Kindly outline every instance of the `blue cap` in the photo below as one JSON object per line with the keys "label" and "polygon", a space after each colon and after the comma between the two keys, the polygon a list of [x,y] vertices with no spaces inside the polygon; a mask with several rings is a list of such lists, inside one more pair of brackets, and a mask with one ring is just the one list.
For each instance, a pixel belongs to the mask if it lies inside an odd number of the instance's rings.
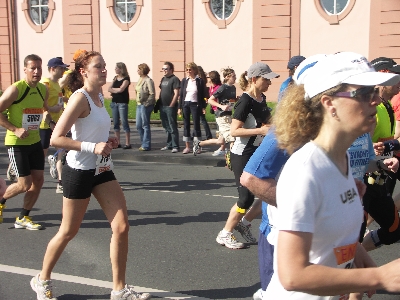
{"label": "blue cap", "polygon": [[50,59],[48,62],[47,66],[50,67],[63,67],[65,68],[70,66],[71,65],[64,64],[61,58],[60,57],[57,57]]}
{"label": "blue cap", "polygon": [[288,69],[292,70],[296,67],[304,60],[305,60],[305,57],[301,56],[293,56],[289,61],[287,67]]}

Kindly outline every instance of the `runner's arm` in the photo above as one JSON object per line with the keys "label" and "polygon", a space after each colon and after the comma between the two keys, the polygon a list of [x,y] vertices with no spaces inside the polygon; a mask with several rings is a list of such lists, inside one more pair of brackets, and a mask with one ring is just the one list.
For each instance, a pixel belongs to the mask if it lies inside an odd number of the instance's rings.
{"label": "runner's arm", "polygon": [[19,93],[17,88],[13,85],[10,85],[4,92],[0,98],[0,126],[1,126],[15,133],[18,128],[8,121],[7,116],[2,113],[3,112],[11,106],[13,102],[17,100],[18,96]]}
{"label": "runner's arm", "polygon": [[270,178],[265,179],[261,179],[245,171],[244,170],[240,178],[240,183],[248,189],[257,197],[263,201],[267,203],[276,207],[277,206],[276,201],[276,182],[274,179]]}

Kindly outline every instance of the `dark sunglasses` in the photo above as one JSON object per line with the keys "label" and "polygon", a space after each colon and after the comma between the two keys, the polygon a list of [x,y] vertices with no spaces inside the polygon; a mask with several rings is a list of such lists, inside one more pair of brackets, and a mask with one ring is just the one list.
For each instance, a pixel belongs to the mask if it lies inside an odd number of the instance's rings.
{"label": "dark sunglasses", "polygon": [[169,70],[169,68],[162,68],[163,71],[165,71]]}
{"label": "dark sunglasses", "polygon": [[355,98],[364,102],[371,102],[376,95],[378,94],[378,90],[373,86],[366,86],[355,90],[347,92],[339,92],[333,95],[334,96],[340,97]]}

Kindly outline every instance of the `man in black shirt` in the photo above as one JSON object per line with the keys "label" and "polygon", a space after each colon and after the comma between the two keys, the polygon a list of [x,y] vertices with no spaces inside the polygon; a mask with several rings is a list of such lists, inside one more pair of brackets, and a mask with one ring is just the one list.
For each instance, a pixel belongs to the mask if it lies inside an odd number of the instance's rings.
{"label": "man in black shirt", "polygon": [[179,135],[177,125],[177,117],[178,99],[180,87],[180,80],[173,74],[174,70],[174,65],[170,62],[165,62],[162,68],[164,75],[161,81],[160,86],[160,116],[163,126],[167,133],[167,145],[160,150],[171,150],[172,153],[176,153],[179,152]]}

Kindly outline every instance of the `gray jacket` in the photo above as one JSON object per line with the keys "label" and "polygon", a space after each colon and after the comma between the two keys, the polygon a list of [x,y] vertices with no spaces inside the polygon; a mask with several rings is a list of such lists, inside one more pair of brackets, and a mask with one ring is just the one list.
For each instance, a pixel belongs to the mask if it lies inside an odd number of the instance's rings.
{"label": "gray jacket", "polygon": [[139,95],[139,99],[136,100],[146,107],[150,105],[154,105],[156,101],[155,98],[155,89],[154,82],[151,78],[147,76],[143,81],[143,83],[141,87]]}

